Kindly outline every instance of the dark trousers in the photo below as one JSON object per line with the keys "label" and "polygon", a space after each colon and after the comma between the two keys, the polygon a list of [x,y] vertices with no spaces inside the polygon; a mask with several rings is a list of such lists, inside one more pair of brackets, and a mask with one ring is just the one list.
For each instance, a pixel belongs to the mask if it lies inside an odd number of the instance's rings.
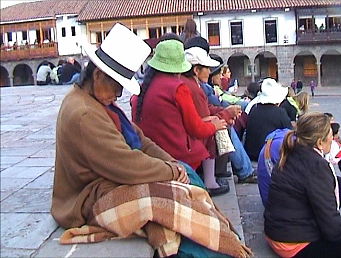
{"label": "dark trousers", "polygon": [[317,240],[319,241],[312,242],[307,246],[295,255],[294,258],[341,258],[341,240],[335,241]]}

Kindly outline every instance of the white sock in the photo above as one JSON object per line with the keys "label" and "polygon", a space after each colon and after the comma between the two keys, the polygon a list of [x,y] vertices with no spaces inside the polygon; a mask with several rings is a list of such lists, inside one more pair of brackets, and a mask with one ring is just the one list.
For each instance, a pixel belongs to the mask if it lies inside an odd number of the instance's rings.
{"label": "white sock", "polygon": [[206,159],[202,161],[203,173],[204,183],[206,187],[211,189],[218,188],[221,186],[217,183],[214,175],[215,171],[215,159]]}

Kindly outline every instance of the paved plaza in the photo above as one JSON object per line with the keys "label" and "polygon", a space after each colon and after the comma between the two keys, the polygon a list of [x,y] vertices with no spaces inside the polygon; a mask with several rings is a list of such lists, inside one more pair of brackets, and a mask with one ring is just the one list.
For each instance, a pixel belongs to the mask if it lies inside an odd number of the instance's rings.
{"label": "paved plaza", "polygon": [[[95,244],[62,246],[58,244],[58,239],[63,231],[54,221],[49,212],[51,203],[54,168],[55,146],[55,124],[58,111],[62,100],[70,88],[70,84],[61,86],[30,86],[1,88],[1,210],[1,257],[153,257],[152,250],[144,239],[136,239],[109,241]],[[230,218],[243,239],[254,251],[255,257],[264,258],[276,257],[265,243],[263,235],[263,208],[258,191],[257,185],[236,185],[231,177],[230,181],[231,191],[227,194],[213,198],[219,208]],[[333,114],[337,122],[341,122],[341,86],[339,87],[331,87],[317,88],[316,95],[310,102],[310,110],[328,112]],[[126,113],[130,115],[129,96],[124,96],[119,105]],[[253,163],[255,168],[257,163]]]}

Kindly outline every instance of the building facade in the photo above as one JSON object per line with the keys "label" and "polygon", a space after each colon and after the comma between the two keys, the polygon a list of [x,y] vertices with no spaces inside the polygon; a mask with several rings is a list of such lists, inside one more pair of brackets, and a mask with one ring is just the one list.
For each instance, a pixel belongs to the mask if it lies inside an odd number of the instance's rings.
{"label": "building facade", "polygon": [[[193,17],[197,24],[197,28],[201,35],[209,41],[212,53],[219,54],[232,70],[232,77],[238,79],[241,86],[246,86],[251,82],[266,77],[273,77],[286,86],[294,79],[301,79],[305,86],[313,79],[319,86],[341,86],[341,0],[309,0],[279,1],[271,0],[261,1],[251,0],[246,7],[245,1],[210,0],[171,0],[167,1],[157,0],[99,0],[83,1],[81,6],[73,1],[59,1],[49,0],[50,4],[54,3],[44,21],[38,21],[35,17],[20,21],[1,18],[1,39],[3,44],[1,55],[1,76],[2,85],[18,85],[26,82],[15,78],[14,71],[18,65],[24,65],[35,61],[37,67],[44,57],[56,62],[60,58],[72,55],[81,62],[84,57],[82,46],[85,42],[99,45],[115,22],[120,22],[146,41],[156,39],[167,32],[181,33],[187,18]],[[24,37],[29,42],[30,50],[35,48],[35,41],[42,45],[53,49],[53,55],[34,56],[23,47]],[[20,49],[13,49],[13,44],[20,41]],[[26,50],[26,57],[19,54],[21,49]],[[36,67],[30,67],[34,78]],[[38,5],[30,6],[39,9]]]}

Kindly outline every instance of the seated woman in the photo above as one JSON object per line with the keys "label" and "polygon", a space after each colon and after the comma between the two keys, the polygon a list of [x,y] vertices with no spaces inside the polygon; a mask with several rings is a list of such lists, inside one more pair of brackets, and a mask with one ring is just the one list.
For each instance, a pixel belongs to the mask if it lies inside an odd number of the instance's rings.
{"label": "seated woman", "polygon": [[[170,154],[177,159],[187,163],[194,169],[196,168],[209,157],[209,153],[204,144],[203,139],[212,138],[217,130],[226,128],[226,121],[208,116],[203,121],[196,111],[193,101],[187,86],[179,78],[181,73],[191,69],[191,64],[185,60],[183,45],[181,41],[177,39],[165,39],[157,44],[153,58],[148,63],[149,67],[146,72],[141,93],[137,99],[132,99],[132,109],[133,121],[143,130],[144,134],[150,138]],[[225,193],[229,190],[228,186],[220,185],[216,182],[214,175],[214,169],[204,171],[204,183],[211,195],[212,196]]]}
{"label": "seated woman", "polygon": [[[252,253],[246,246],[242,245],[227,218],[218,211],[205,189],[191,185],[186,171],[196,174],[185,164],[181,164],[144,135],[139,128],[128,120],[124,113],[114,102],[121,96],[123,88],[137,95],[140,91],[140,87],[133,75],[150,53],[150,48],[145,42],[121,24],[116,24],[98,49],[88,43],[84,48],[90,60],[82,75],[80,82],[74,85],[63,101],[58,115],[56,129],[56,158],[51,212],[53,217],[60,226],[66,229],[58,241],[63,244],[96,242],[118,237],[126,237],[137,235],[147,237],[150,243],[158,252],[161,257],[168,256],[187,251],[182,242],[190,245],[188,251],[207,250],[209,257],[249,257]],[[195,219],[204,223],[194,223]],[[213,233],[216,237],[206,237]]]}
{"label": "seated woman", "polygon": [[261,89],[261,93],[259,96],[259,102],[257,105],[253,106],[247,118],[245,145],[245,150],[252,161],[257,161],[262,147],[264,145],[266,136],[271,132],[277,129],[291,128],[291,123],[286,111],[278,106],[285,98],[288,92],[288,87],[284,87],[271,78],[267,78],[262,82]]}
{"label": "seated woman", "polygon": [[[215,103],[220,103],[219,100],[214,102],[212,100],[218,97],[211,95],[209,99],[203,89],[207,84],[210,72],[210,67],[215,67],[220,66],[219,62],[210,58],[209,53],[209,45],[206,39],[198,36],[187,41],[185,45],[185,57],[192,65],[192,69],[181,76],[182,81],[184,81],[190,90],[194,104],[199,115],[203,118],[207,116],[216,116],[227,121],[231,124],[230,115],[231,111],[236,110],[238,111],[238,118],[242,112],[239,105],[231,105],[226,108],[219,105],[217,107]],[[257,183],[257,178],[254,172],[250,161],[233,127],[231,127],[231,140],[235,148],[235,151],[218,157],[217,158],[215,152],[211,152],[211,158],[205,162],[212,164],[211,165],[211,169],[220,168],[215,172],[221,173],[226,172],[228,158],[230,158],[233,171],[237,176],[239,183]],[[232,124],[234,124],[236,120],[232,120]]]}
{"label": "seated woman", "polygon": [[287,96],[280,105],[281,108],[285,109],[291,121],[293,127],[295,127],[297,118],[307,112],[309,107],[309,94],[305,92],[301,92],[296,95],[294,95],[294,90],[290,87],[288,87],[288,94]]}
{"label": "seated woman", "polygon": [[323,156],[330,151],[332,135],[328,117],[322,113],[312,112],[301,116],[297,122],[297,130],[289,131],[285,136],[280,151],[280,158],[272,173],[267,203],[264,214],[264,228],[267,241],[274,251],[281,257],[341,257],[341,225],[339,188],[336,176]]}
{"label": "seated woman", "polygon": [[[208,82],[214,90],[214,94],[218,97],[221,102],[227,102],[229,106],[230,105],[240,105],[243,112],[250,101],[248,99],[244,99],[240,97],[231,94],[230,92],[223,90],[222,81],[222,71],[221,67],[223,66],[223,61],[221,57],[215,54],[210,54],[211,58],[219,62],[220,66],[215,67],[211,68],[210,75],[208,81]],[[229,69],[228,66],[227,69]]]}

